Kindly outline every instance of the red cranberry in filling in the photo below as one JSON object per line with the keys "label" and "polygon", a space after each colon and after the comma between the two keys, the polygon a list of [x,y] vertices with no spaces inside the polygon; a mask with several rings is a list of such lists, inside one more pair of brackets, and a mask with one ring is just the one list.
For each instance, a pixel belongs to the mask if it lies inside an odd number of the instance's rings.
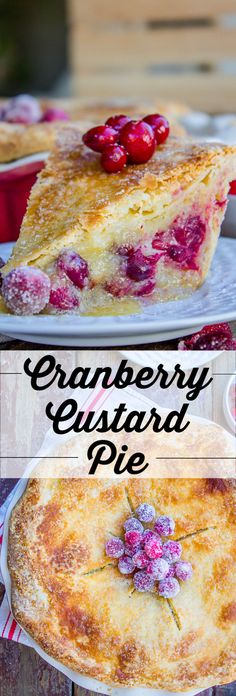
{"label": "red cranberry in filling", "polygon": [[156,144],[159,145],[165,142],[169,134],[170,128],[168,120],[163,116],[159,114],[153,114],[146,116],[143,120],[151,126],[155,136]]}
{"label": "red cranberry in filling", "polygon": [[188,218],[184,221],[179,220],[174,223],[172,228],[176,241],[181,245],[190,247],[197,252],[204,238],[205,232],[205,224],[201,220],[200,216],[194,216]]}
{"label": "red cranberry in filling", "polygon": [[57,261],[57,268],[61,271],[66,274],[69,279],[78,287],[81,289],[85,286],[89,274],[87,262],[78,254],[72,250],[66,249],[60,255]]}
{"label": "red cranberry in filling", "polygon": [[194,253],[192,250],[185,247],[180,246],[176,245],[171,245],[168,250],[168,255],[171,259],[177,263],[183,264],[183,266],[190,268],[188,269],[197,270],[197,267],[198,268],[194,260]]}
{"label": "red cranberry in filling", "polygon": [[131,120],[128,116],[121,114],[119,115],[114,115],[107,119],[106,124],[107,125],[118,131],[120,131],[127,123],[131,121]]}
{"label": "red cranberry in filling", "polygon": [[114,280],[107,282],[105,286],[105,290],[109,293],[115,297],[120,298],[124,297],[132,293],[132,282],[128,279],[121,276],[122,277],[116,278],[114,278]]}
{"label": "red cranberry in filling", "polygon": [[119,141],[124,147],[129,156],[129,162],[136,164],[146,163],[152,156],[154,152],[156,143],[152,128],[146,123],[142,121],[130,121],[122,128],[119,134]]}
{"label": "red cranberry in filling", "polygon": [[136,297],[140,297],[144,296],[149,295],[154,291],[155,287],[155,280],[148,280],[135,289],[134,294]]}
{"label": "red cranberry in filling", "polygon": [[78,297],[74,294],[73,289],[68,286],[64,285],[60,285],[54,284],[56,285],[52,285],[50,295],[50,304],[57,309],[63,311],[69,311],[75,309],[79,306],[79,302]]}
{"label": "red cranberry in filling", "polygon": [[99,125],[101,126],[94,127],[90,129],[83,135],[82,139],[86,146],[96,152],[103,152],[106,146],[115,143],[117,139],[117,131],[110,127],[106,125]]}
{"label": "red cranberry in filling", "polygon": [[117,249],[117,253],[121,256],[128,257],[134,251],[134,247],[131,245],[126,244],[121,246]]}
{"label": "red cranberry in filling", "polygon": [[126,272],[129,278],[130,278],[136,282],[139,282],[153,277],[155,273],[155,267],[157,260],[155,256],[147,257],[144,256],[140,249],[136,249],[128,258],[126,269]]}

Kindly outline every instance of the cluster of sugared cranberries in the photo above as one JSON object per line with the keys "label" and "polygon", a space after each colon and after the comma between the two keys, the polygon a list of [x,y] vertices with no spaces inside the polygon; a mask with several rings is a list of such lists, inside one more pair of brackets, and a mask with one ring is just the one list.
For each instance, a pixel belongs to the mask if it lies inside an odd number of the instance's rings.
{"label": "cluster of sugared cranberries", "polygon": [[155,114],[149,115],[138,121],[132,120],[125,115],[121,114],[108,118],[105,124],[94,127],[87,131],[83,136],[83,141],[87,147],[96,152],[101,153],[101,163],[104,170],[108,173],[115,173],[119,172],[124,168],[126,164],[142,164],[147,162],[152,156],[157,146],[165,142],[169,134],[169,124],[166,118],[159,114]]}
{"label": "cluster of sugared cranberries", "polygon": [[[139,592],[151,592],[156,591],[158,595],[168,599],[177,595],[180,590],[179,580],[185,581],[191,578],[193,571],[191,563],[180,559],[182,552],[182,545],[177,541],[165,539],[174,533],[175,525],[174,521],[171,517],[163,515],[155,518],[156,513],[153,505],[142,502],[135,511],[135,516],[129,517],[124,524],[124,539],[117,537],[111,537],[106,544],[106,556],[118,560],[118,569],[122,575],[132,575],[134,587]],[[143,526],[153,523],[153,528]]]}
{"label": "cluster of sugared cranberries", "polygon": [[0,120],[10,123],[18,123],[28,125],[41,122],[48,122],[64,120],[69,120],[69,115],[64,110],[57,108],[49,108],[43,112],[37,99],[30,95],[22,94],[12,98],[0,109]]}
{"label": "cluster of sugared cranberries", "polygon": [[82,290],[88,283],[89,271],[87,262],[77,253],[69,249],[62,251],[54,265],[53,272],[50,277],[45,273],[39,269],[29,266],[21,266],[9,272],[2,280],[1,293],[7,306],[15,314],[21,315],[36,314],[42,311],[48,304],[55,309],[61,311],[72,311],[77,309],[79,305],[79,290]]}

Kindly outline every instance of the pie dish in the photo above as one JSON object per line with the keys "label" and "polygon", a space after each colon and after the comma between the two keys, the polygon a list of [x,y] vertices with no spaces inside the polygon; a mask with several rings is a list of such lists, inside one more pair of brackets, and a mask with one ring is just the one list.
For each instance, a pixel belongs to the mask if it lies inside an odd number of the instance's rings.
{"label": "pie dish", "polygon": [[[183,692],[196,688],[202,689],[232,681],[236,676],[235,620],[236,616],[235,591],[235,483],[218,479],[181,479],[177,480],[137,479],[117,483],[111,480],[100,480],[94,479],[31,479],[22,497],[13,511],[10,522],[8,550],[8,563],[12,585],[12,607],[15,618],[46,653],[72,669],[110,685],[127,687],[142,686]],[[121,537],[124,522],[142,501],[153,504],[159,515],[170,515],[176,520],[174,539],[182,541],[184,559],[193,565],[193,577],[181,586],[181,591],[172,601],[151,592],[134,592],[130,578],[119,573],[116,560],[107,558],[105,547],[109,533]]]}
{"label": "pie dish", "polygon": [[[155,301],[173,300],[184,297],[200,286],[206,278],[216,246],[226,206],[229,183],[236,168],[235,147],[209,143],[197,144],[185,138],[170,137],[164,145],[160,146],[146,164],[136,166],[128,165],[120,174],[110,175],[103,171],[97,153],[90,152],[82,142],[80,129],[72,125],[63,128],[55,148],[32,190],[19,238],[10,259],[2,271],[4,277],[10,270],[22,266],[32,266],[44,272],[50,279],[52,289],[49,303],[43,312],[71,311],[83,314],[131,313],[139,308],[138,300],[149,296]],[[68,263],[68,254],[75,254],[83,266],[83,279],[75,286],[60,261],[65,251]],[[56,295],[63,297],[60,302],[50,299]],[[7,308],[2,301],[1,311]]]}

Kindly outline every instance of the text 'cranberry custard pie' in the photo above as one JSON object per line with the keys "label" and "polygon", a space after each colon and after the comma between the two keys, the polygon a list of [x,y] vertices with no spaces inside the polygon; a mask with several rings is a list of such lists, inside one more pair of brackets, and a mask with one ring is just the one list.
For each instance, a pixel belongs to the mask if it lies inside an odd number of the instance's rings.
{"label": "text 'cranberry custard pie'", "polygon": [[217,479],[160,480],[137,479],[116,483],[110,480],[84,479],[32,479],[12,513],[9,533],[8,562],[12,583],[12,607],[15,618],[48,654],[76,671],[110,685],[123,686],[144,686],[182,692],[195,688],[204,688],[232,681],[236,676],[235,519],[236,490],[233,482]]}
{"label": "text 'cranberry custard pie'", "polygon": [[[19,314],[74,312],[80,314],[103,314],[129,312],[136,307],[137,300],[163,301],[183,297],[200,286],[206,278],[216,245],[227,202],[229,183],[236,174],[236,148],[213,143],[195,144],[190,140],[169,135],[168,122],[157,114],[153,114],[139,121],[132,121],[123,115],[112,117],[102,126],[92,128],[82,137],[78,128],[68,125],[63,128],[58,144],[32,190],[19,238],[9,261],[2,270],[3,280],[1,309]],[[161,127],[158,118],[163,119]]]}

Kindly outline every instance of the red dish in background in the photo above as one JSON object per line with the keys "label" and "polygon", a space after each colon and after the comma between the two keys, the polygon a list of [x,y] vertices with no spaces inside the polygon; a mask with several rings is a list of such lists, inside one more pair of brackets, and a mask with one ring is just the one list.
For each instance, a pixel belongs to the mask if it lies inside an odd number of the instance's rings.
{"label": "red dish in background", "polygon": [[35,156],[20,161],[6,165],[1,165],[0,174],[0,243],[14,241],[18,238],[22,220],[26,210],[27,203],[31,189],[36,180],[37,175],[44,166],[45,158],[45,153],[36,157]]}
{"label": "red dish in background", "polygon": [[230,187],[229,194],[232,195],[236,195],[236,180],[233,180],[230,185]]}

